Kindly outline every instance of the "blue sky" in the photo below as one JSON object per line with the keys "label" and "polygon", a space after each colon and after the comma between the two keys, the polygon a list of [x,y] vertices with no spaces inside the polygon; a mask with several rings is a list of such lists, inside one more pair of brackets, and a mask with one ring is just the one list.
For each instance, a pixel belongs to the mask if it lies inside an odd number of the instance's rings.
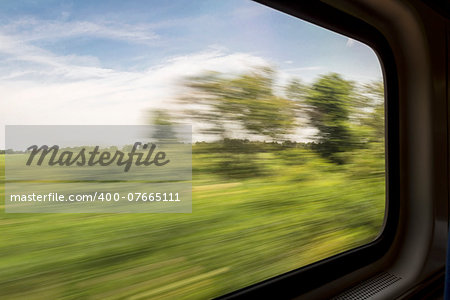
{"label": "blue sky", "polygon": [[[364,82],[382,79],[381,68],[374,52],[363,44],[253,2],[244,0],[174,1],[0,1],[0,60],[1,126],[8,124],[144,124],[148,117],[145,112],[156,107],[175,108],[173,100],[177,90],[176,84],[180,78],[207,70],[236,73],[242,72],[253,66],[268,65],[276,68],[281,83],[295,76],[309,83],[319,74],[338,72],[348,79]],[[3,148],[4,134],[0,140],[0,148]]]}

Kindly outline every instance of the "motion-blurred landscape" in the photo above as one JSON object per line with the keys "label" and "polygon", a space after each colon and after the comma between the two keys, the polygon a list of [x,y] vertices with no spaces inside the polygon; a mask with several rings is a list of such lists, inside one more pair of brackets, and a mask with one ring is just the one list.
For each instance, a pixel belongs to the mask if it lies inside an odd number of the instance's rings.
{"label": "motion-blurred landscape", "polygon": [[[336,72],[322,75],[309,85],[295,79],[282,86],[275,84],[276,70],[269,68],[256,68],[234,75],[211,72],[184,78],[181,82],[178,110],[152,110],[149,123],[163,125],[194,122],[201,125],[199,129],[204,139],[195,141],[192,146],[192,214],[1,214],[0,299],[200,299],[218,296],[373,241],[382,230],[385,207],[384,95],[382,82],[362,83],[347,80]],[[0,155],[0,163],[4,182],[4,155]],[[1,205],[4,210],[5,194],[1,184]],[[307,137],[299,137],[302,130],[308,132]],[[174,137],[163,135],[158,139],[169,139]]]}

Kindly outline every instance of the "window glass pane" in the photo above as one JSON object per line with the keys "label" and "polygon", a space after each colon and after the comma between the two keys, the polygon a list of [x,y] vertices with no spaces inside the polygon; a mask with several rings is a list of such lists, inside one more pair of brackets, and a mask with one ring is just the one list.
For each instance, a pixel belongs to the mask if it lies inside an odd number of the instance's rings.
{"label": "window glass pane", "polygon": [[[192,125],[192,214],[1,214],[0,299],[94,298],[208,298],[221,295],[373,241],[382,229],[385,207],[384,97],[381,66],[373,50],[359,42],[250,1],[54,1],[3,1],[0,5],[0,62],[1,124],[72,124],[123,124]],[[4,154],[0,154],[0,165],[4,171]],[[2,183],[2,208],[5,200]]]}

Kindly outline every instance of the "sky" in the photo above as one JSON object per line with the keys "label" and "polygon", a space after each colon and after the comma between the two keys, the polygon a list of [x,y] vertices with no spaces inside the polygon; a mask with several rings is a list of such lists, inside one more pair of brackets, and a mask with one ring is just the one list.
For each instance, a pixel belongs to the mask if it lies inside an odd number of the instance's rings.
{"label": "sky", "polygon": [[157,108],[175,109],[179,82],[184,77],[210,71],[238,74],[257,66],[270,66],[276,69],[280,84],[294,77],[310,83],[321,74],[336,72],[350,80],[365,82],[382,79],[381,67],[375,52],[364,44],[251,1],[243,0],[229,0],[115,1],[17,0],[19,1],[0,1],[0,150],[5,147],[5,125],[135,125],[148,123],[150,110]]}

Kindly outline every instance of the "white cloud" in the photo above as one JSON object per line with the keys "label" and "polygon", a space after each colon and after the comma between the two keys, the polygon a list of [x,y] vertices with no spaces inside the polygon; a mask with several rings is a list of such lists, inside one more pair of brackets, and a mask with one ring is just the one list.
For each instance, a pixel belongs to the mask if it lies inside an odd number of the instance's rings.
{"label": "white cloud", "polygon": [[32,17],[23,17],[19,19],[0,27],[0,31],[4,33],[18,36],[20,33],[20,39],[25,42],[44,40],[53,40],[81,36],[86,37],[86,36],[106,38],[111,39],[151,45],[159,36],[154,32],[151,24],[131,24],[100,20],[95,22],[91,21],[81,21],[43,20]]}

